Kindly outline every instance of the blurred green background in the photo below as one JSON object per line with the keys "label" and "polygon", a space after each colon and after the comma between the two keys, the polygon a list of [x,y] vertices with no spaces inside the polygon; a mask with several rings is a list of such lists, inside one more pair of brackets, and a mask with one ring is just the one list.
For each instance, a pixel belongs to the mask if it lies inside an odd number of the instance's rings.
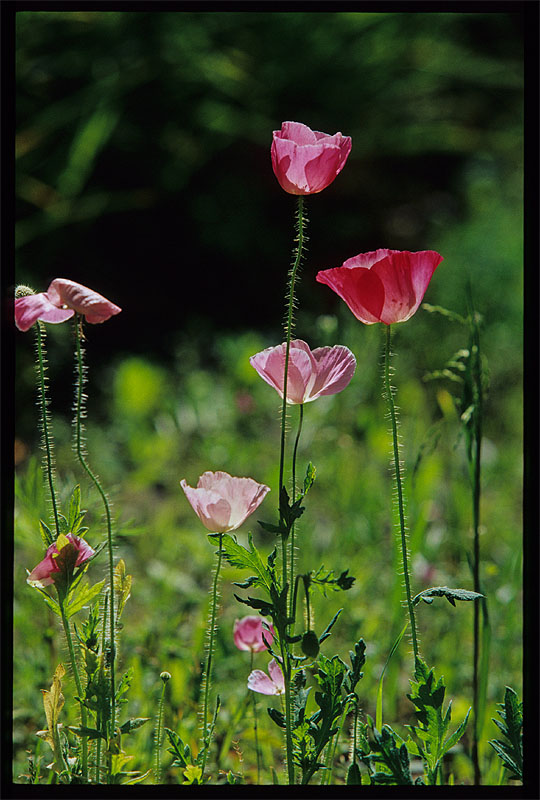
{"label": "blurred green background", "polygon": [[[166,724],[197,740],[194,716],[213,551],[178,485],[182,477],[193,485],[206,469],[250,476],[273,487],[259,518],[274,517],[279,453],[279,399],[249,366],[249,355],[281,341],[285,286],[293,233],[294,198],[281,190],[270,168],[271,134],[285,120],[302,121],[314,129],[351,135],[354,146],[345,168],[329,189],[307,200],[309,249],[298,293],[297,335],[313,347],[341,342],[351,348],[359,361],[355,377],[345,393],[308,405],[299,456],[301,468],[312,459],[319,475],[300,525],[300,567],[348,569],[357,578],[353,590],[318,602],[317,623],[321,630],[341,604],[346,608],[324,652],[344,655],[361,635],[368,644],[363,693],[364,710],[374,715],[376,683],[392,642],[403,624],[399,578],[395,577],[390,508],[389,443],[380,383],[381,326],[363,327],[329,289],[314,282],[316,272],[378,247],[437,250],[444,256],[425,298],[464,314],[467,279],[483,320],[482,343],[491,378],[485,421],[482,568],[493,628],[486,737],[497,733],[489,719],[507,684],[521,692],[522,235],[523,17],[521,13],[444,13],[35,11],[17,13],[16,280],[43,292],[55,276],[88,284],[124,309],[104,326],[86,326],[89,373],[88,456],[115,502],[119,552],[134,580],[122,636],[122,665],[135,669],[129,715],[153,716],[163,668],[171,672]],[[395,336],[396,370],[407,480],[415,591],[441,584],[470,588],[471,504],[464,449],[450,395],[456,388],[449,382],[427,383],[421,379],[468,343],[464,328],[421,309]],[[15,778],[26,771],[26,756],[44,723],[38,688],[46,688],[63,651],[58,630],[42,600],[23,580],[43,554],[36,520],[49,512],[37,469],[39,462],[32,333],[17,335],[17,513],[15,583]],[[79,472],[71,453],[72,349],[70,325],[48,326],[49,371],[61,501],[66,502],[74,484],[81,481],[92,545],[104,536],[99,496]],[[249,721],[233,719],[244,698],[248,664],[232,643],[232,622],[246,610],[232,598],[233,571],[225,570],[215,686],[223,688],[219,728],[220,768],[239,770],[239,757],[225,732],[230,727],[244,752],[245,776],[254,777]],[[444,673],[457,720],[471,704],[472,607],[453,608],[442,600],[418,611],[423,654]],[[407,691],[411,660],[404,644],[385,681],[385,721],[399,724],[411,719]],[[146,769],[153,731],[144,727],[137,734],[133,768]],[[442,422],[439,447],[424,457],[413,478],[413,466],[433,424]],[[484,747],[484,774],[496,783],[499,766]],[[470,762],[458,753],[455,774],[468,783]],[[263,551],[274,544],[253,522],[251,527]],[[279,746],[279,738],[268,720],[268,747]]]}

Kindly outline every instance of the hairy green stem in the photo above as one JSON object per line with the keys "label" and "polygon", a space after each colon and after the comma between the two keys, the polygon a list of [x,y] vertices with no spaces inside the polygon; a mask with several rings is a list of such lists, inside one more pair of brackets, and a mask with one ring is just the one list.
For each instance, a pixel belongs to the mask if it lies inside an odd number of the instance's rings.
{"label": "hairy green stem", "polygon": [[[86,709],[82,701],[84,696],[72,639],[69,623],[65,613],[64,604],[64,599],[59,599],[59,604],[63,626],[65,634],[72,667],[75,683],[80,704],[81,720],[81,726],[84,728],[88,727]],[[81,760],[82,774],[84,779],[88,778],[87,757],[87,736],[81,737]]]}
{"label": "hairy green stem", "polygon": [[[303,413],[304,407],[301,403],[299,406],[299,422],[294,446],[292,464],[292,501],[295,502],[296,498],[296,463],[298,446],[302,430],[303,420]],[[295,546],[295,523],[292,524],[290,538],[290,568],[289,581],[292,588],[294,578]],[[289,610],[289,615],[292,619],[294,615],[293,597],[291,591]]]}
{"label": "hairy green stem", "polygon": [[[82,335],[82,316],[75,315],[76,362],[76,372],[77,376],[76,385],[75,412],[75,448],[79,462],[98,490],[105,509],[107,529],[108,557],[109,565],[109,591],[110,595],[109,614],[110,645],[111,649],[110,662],[110,703],[111,707],[110,730],[111,737],[115,735],[116,719],[116,700],[115,677],[116,655],[116,634],[114,578],[114,565],[112,519],[110,504],[98,478],[91,469],[86,460],[84,451],[83,420],[85,413],[83,387],[86,379],[81,342]],[[106,627],[106,615],[102,626]]]}
{"label": "hairy green stem", "polygon": [[[256,692],[251,692],[252,696],[253,708],[254,730],[254,737],[256,753],[257,771],[257,784],[260,783],[261,759],[258,737],[258,722]],[[253,650],[250,650],[250,674],[253,669],[254,654]]]}
{"label": "hairy green stem", "polygon": [[[474,310],[471,308],[472,342],[472,375],[474,398],[473,428],[474,444],[474,450],[472,463],[473,493],[473,588],[475,592],[481,593],[479,572],[480,566],[480,550],[479,537],[480,515],[481,479],[482,410],[482,383],[478,327],[474,318]],[[479,737],[479,653],[480,649],[479,618],[480,611],[479,602],[474,602],[473,639],[473,720],[472,755],[475,785],[481,785],[481,774],[478,751]]]}
{"label": "hairy green stem", "polygon": [[163,683],[158,709],[158,714],[155,738],[155,781],[157,785],[160,781],[161,761],[161,747],[163,732],[163,714],[166,685],[170,677],[170,673],[162,672],[160,677]]}
{"label": "hairy green stem", "polygon": [[219,545],[217,563],[214,573],[212,592],[209,639],[209,644],[204,676],[203,724],[203,737],[202,742],[203,746],[202,775],[201,780],[203,779],[206,765],[211,736],[208,726],[208,706],[213,658],[214,641],[218,601],[218,587],[219,577],[222,559],[222,532],[219,535]]}
{"label": "hairy green stem", "polygon": [[291,717],[291,694],[290,690],[291,676],[291,664],[285,644],[280,641],[284,679],[285,693],[285,724],[287,767],[289,785],[295,785],[295,773],[293,757],[293,751]]}
{"label": "hairy green stem", "polygon": [[[305,240],[305,227],[307,220],[304,213],[304,201],[303,196],[299,195],[296,216],[297,246],[293,264],[289,274],[287,301],[287,313],[285,325],[286,346],[281,421],[280,459],[279,478],[279,496],[278,500],[281,508],[281,499],[283,486],[286,431],[286,412],[290,346],[293,328],[293,315],[295,304],[295,286],[297,275],[301,262]],[[283,543],[283,586],[287,585],[287,570],[286,547]]]}
{"label": "hairy green stem", "polygon": [[45,343],[46,329],[43,323],[38,321],[36,327],[36,338],[37,366],[39,382],[38,388],[41,410],[41,421],[43,433],[43,439],[45,447],[45,454],[46,470],[54,516],[56,535],[57,538],[60,533],[57,504],[54,483],[54,471],[53,442],[49,430],[47,407],[48,403],[46,391],[46,358]]}
{"label": "hairy green stem", "polygon": [[398,507],[402,558],[405,590],[410,621],[412,642],[415,662],[419,652],[418,648],[416,624],[410,586],[408,562],[406,529],[401,467],[399,453],[397,412],[394,401],[394,390],[390,383],[391,335],[391,325],[387,325],[384,367],[384,379],[385,393],[391,422],[393,451],[394,469]]}

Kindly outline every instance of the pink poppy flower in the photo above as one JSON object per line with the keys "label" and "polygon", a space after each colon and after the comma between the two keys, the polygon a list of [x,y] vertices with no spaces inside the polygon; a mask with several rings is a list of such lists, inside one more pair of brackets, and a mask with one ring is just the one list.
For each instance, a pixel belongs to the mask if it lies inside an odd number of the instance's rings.
{"label": "pink poppy flower", "polygon": [[[233,631],[234,642],[238,649],[253,652],[261,652],[267,649],[263,636],[271,644],[274,637],[274,629],[272,623],[265,620],[259,616],[247,616],[239,620],[235,620]],[[267,624],[270,630],[263,627],[263,620]]]}
{"label": "pink poppy flower", "polygon": [[63,322],[72,317],[75,312],[71,309],[62,309],[52,303],[46,293],[39,293],[16,298],[14,305],[14,319],[16,327],[21,331],[27,331],[39,320],[55,324]]}
{"label": "pink poppy flower", "polygon": [[[292,404],[302,404],[314,401],[319,397],[338,393],[348,386],[355,370],[356,360],[351,351],[345,346],[321,347],[311,351],[308,345],[303,340],[294,340],[290,342],[289,363],[287,381],[287,403]],[[268,348],[251,357],[250,362],[259,375],[283,397],[283,391],[286,349],[286,343]]]}
{"label": "pink poppy flower", "polygon": [[282,671],[275,659],[271,659],[268,667],[269,675],[261,670],[253,670],[248,677],[248,688],[259,693],[267,695],[282,695],[285,691],[284,676]]}
{"label": "pink poppy flower", "polygon": [[423,298],[434,271],[443,258],[440,254],[434,251],[425,251],[415,252],[380,249],[376,251],[358,255],[345,261],[341,267],[320,271],[316,277],[317,281],[327,285],[343,299],[357,318],[366,324],[381,322],[388,324],[406,321],[416,312]]}
{"label": "pink poppy flower", "polygon": [[121,308],[91,289],[70,280],[58,278],[52,281],[47,291],[48,298],[56,306],[65,306],[85,316],[87,322],[92,324],[101,323],[107,320],[112,316],[120,313]]}
{"label": "pink poppy flower", "polygon": [[[47,549],[45,557],[28,575],[27,581],[30,585],[43,588],[56,582],[57,578],[70,577],[74,569],[78,567],[93,556],[95,551],[89,546],[85,540],[69,532],[62,540],[62,535]],[[60,542],[60,549],[57,548]]]}
{"label": "pink poppy flower", "polygon": [[286,192],[296,195],[307,195],[318,193],[331,184],[344,166],[352,146],[351,137],[343,136],[340,132],[330,135],[312,130],[303,123],[283,122],[280,131],[274,131],[271,152],[273,170],[281,186]]}
{"label": "pink poppy flower", "polygon": [[184,479],[180,482],[188,500],[206,528],[213,533],[220,533],[236,530],[258,507],[270,489],[268,486],[258,483],[251,478],[239,477],[232,477],[228,473],[220,471],[214,472],[207,471],[200,477],[196,488],[190,487]]}

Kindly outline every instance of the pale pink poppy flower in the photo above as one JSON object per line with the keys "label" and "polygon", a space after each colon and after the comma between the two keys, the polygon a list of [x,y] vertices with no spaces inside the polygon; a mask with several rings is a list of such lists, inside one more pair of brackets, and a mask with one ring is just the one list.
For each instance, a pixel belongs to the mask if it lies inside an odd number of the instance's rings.
{"label": "pale pink poppy flower", "polygon": [[27,581],[30,585],[42,588],[55,583],[55,576],[59,576],[67,569],[75,569],[93,556],[95,551],[89,546],[85,540],[69,532],[65,537],[69,542],[59,551],[56,542],[49,546],[44,559],[28,574]]}
{"label": "pale pink poppy flower", "polygon": [[[271,644],[274,637],[274,629],[272,623],[259,616],[247,616],[243,618],[235,620],[233,631],[234,642],[238,649],[253,652],[261,652],[267,649],[263,637]],[[267,624],[270,630],[263,627],[263,621]]]}
{"label": "pale pink poppy flower", "polygon": [[56,278],[51,283],[47,291],[48,298],[56,306],[65,306],[85,316],[87,322],[92,324],[101,323],[107,320],[112,316],[120,313],[121,308],[96,292],[82,285],[68,279]]}
{"label": "pale pink poppy flower", "polygon": [[316,277],[317,281],[327,285],[343,299],[357,318],[366,324],[381,322],[388,324],[406,321],[417,311],[436,268],[444,258],[436,251],[425,251],[415,252],[380,249],[373,252],[360,254],[345,261],[341,267],[320,271]]}
{"label": "pale pink poppy flower", "polygon": [[267,485],[260,484],[251,478],[241,477],[233,477],[227,473],[221,471],[213,472],[207,471],[200,477],[196,488],[189,487],[184,478],[180,483],[188,500],[206,528],[213,533],[220,533],[236,530],[258,507],[270,489]]}
{"label": "pale pink poppy flower", "polygon": [[259,693],[266,695],[282,695],[285,691],[284,676],[282,671],[276,660],[272,659],[268,666],[269,676],[261,670],[253,670],[248,677],[248,688]]}
{"label": "pale pink poppy flower", "polygon": [[[294,340],[290,342],[289,363],[287,378],[287,403],[292,404],[302,404],[314,401],[319,397],[338,393],[348,386],[355,370],[356,360],[352,352],[346,346],[321,347],[311,351],[307,343],[301,340]],[[250,362],[259,375],[283,397],[283,392],[286,350],[286,343],[268,348],[251,357]]]}
{"label": "pale pink poppy flower", "polygon": [[14,309],[14,319],[16,327],[23,332],[27,331],[39,320],[46,322],[55,324],[63,322],[72,317],[75,312],[71,309],[63,309],[52,303],[46,293],[38,293],[21,297],[15,298]]}
{"label": "pale pink poppy flower", "polygon": [[282,123],[281,130],[273,132],[271,155],[273,170],[281,186],[286,192],[296,195],[308,195],[320,192],[334,180],[344,166],[352,146],[351,137],[343,136],[340,132],[330,135],[317,131],[313,131],[307,126],[301,123],[288,121]]}

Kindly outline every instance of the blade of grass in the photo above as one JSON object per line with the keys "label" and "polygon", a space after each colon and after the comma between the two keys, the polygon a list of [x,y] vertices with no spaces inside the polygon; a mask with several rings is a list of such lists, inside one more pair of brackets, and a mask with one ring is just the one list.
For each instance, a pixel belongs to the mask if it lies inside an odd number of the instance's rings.
{"label": "blade of grass", "polygon": [[380,677],[377,691],[376,710],[376,729],[381,732],[382,729],[383,696],[383,681],[386,669],[394,653],[398,647],[407,629],[409,623],[408,620],[394,642],[387,658]]}

